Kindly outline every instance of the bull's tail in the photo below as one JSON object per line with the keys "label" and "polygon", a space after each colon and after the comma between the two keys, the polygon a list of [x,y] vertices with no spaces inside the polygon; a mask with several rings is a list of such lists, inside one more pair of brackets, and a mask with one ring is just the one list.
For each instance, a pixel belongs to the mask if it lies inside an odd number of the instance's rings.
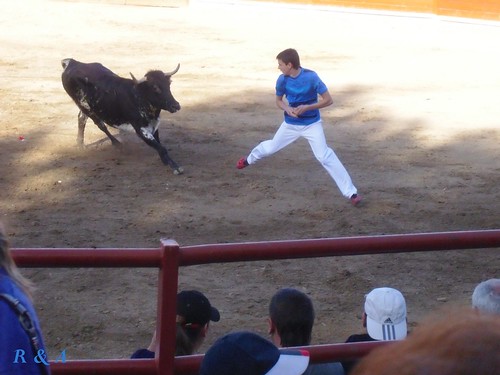
{"label": "bull's tail", "polygon": [[63,68],[64,71],[68,66],[70,62],[73,59],[69,58],[68,58],[61,60],[61,64]]}

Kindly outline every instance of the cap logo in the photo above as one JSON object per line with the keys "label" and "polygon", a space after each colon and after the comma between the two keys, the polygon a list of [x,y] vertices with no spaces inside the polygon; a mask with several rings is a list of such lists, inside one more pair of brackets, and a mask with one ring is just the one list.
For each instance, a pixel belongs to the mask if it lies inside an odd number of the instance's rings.
{"label": "cap logo", "polygon": [[383,322],[386,324],[393,324],[392,320],[389,318],[388,318]]}
{"label": "cap logo", "polygon": [[395,327],[393,324],[384,324],[382,325],[383,339],[384,341],[395,340],[396,340],[396,336]]}

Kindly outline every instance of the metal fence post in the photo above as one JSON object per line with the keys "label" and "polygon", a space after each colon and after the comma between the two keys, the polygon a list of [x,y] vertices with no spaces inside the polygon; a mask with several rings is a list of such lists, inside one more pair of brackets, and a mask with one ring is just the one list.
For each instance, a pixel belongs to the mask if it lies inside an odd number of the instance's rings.
{"label": "metal fence post", "polygon": [[165,375],[174,375],[174,361],[176,346],[176,300],[178,284],[179,262],[179,247],[178,243],[172,240],[161,240],[161,253],[162,251],[161,263],[159,268],[157,314],[157,342],[156,357],[158,374]]}

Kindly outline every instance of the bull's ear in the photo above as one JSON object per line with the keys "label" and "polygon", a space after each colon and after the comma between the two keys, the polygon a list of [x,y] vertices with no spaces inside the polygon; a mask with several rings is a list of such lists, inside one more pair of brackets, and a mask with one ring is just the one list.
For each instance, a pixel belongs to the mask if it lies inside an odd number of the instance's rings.
{"label": "bull's ear", "polygon": [[178,63],[177,67],[173,71],[166,73],[165,74],[166,77],[172,76],[173,75],[178,72],[178,71],[180,67],[180,63]]}
{"label": "bull's ear", "polygon": [[140,80],[137,80],[134,75],[131,72],[129,73],[132,78],[132,79],[134,83],[134,85],[137,85],[145,81],[146,79],[145,77]]}

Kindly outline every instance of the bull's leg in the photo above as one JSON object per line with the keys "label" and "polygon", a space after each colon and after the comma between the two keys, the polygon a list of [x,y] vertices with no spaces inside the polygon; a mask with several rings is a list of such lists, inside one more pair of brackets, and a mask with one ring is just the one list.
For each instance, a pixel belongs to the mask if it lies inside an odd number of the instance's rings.
{"label": "bull's leg", "polygon": [[116,139],[109,131],[105,123],[99,120],[94,120],[94,122],[108,137],[111,141],[113,145],[118,147],[121,146],[121,142]]}
{"label": "bull's leg", "polygon": [[135,131],[140,138],[150,146],[154,148],[158,153],[161,159],[164,164],[169,166],[173,169],[173,173],[176,175],[182,174],[184,170],[172,159],[170,157],[166,148],[156,139],[158,136],[157,130],[154,135],[149,132],[147,128],[141,128]]}
{"label": "bull's leg", "polygon": [[88,116],[86,116],[81,110],[78,115],[78,127],[77,144],[79,148],[83,148],[84,146],[84,132],[86,123]]}

